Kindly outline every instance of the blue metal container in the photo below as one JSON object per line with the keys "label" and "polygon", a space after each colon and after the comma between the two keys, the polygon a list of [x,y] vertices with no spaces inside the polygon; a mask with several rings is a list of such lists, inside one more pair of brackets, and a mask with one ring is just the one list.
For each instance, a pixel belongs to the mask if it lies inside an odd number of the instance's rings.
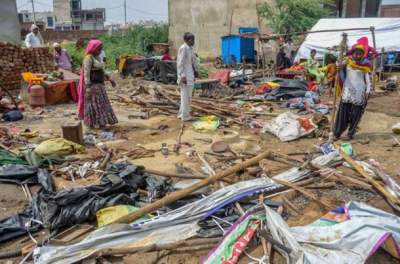
{"label": "blue metal container", "polygon": [[247,61],[254,62],[255,55],[254,53],[255,43],[254,39],[248,38],[244,38],[238,35],[231,35],[222,37],[222,42],[221,46],[222,54],[222,59],[223,63],[229,65],[234,64],[238,64],[242,62],[243,58],[246,58]]}
{"label": "blue metal container", "polygon": [[256,33],[258,32],[258,28],[248,27],[240,27],[239,30],[239,34],[252,33]]}

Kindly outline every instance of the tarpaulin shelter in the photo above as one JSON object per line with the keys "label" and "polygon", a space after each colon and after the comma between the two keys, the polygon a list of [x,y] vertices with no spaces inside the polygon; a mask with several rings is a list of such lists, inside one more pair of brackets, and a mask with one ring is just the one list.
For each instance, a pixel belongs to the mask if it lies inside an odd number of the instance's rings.
{"label": "tarpaulin shelter", "polygon": [[343,33],[347,33],[348,37],[348,45],[349,47],[362,37],[368,37],[370,46],[373,46],[373,41],[370,27],[375,27],[376,46],[376,50],[381,51],[383,47],[385,51],[400,51],[400,18],[392,17],[394,18],[336,18],[320,19],[310,31],[314,33],[309,33],[299,49],[295,58],[295,62],[303,58],[308,58],[312,49],[317,50],[317,58],[321,58],[328,52],[328,48],[340,45]]}

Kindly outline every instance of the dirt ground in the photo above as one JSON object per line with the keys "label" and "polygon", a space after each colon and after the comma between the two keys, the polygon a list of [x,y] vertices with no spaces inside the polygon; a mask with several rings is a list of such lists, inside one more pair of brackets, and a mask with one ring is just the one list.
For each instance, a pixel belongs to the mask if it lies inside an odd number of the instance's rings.
{"label": "dirt ground", "polygon": [[[210,144],[198,139],[210,139],[214,142],[225,139],[223,129],[210,133],[198,133],[189,125],[185,128],[182,141],[190,143],[192,147],[184,146],[181,150],[179,156],[171,152],[180,129],[180,122],[175,116],[155,116],[147,120],[133,119],[128,116],[139,109],[114,100],[117,93],[126,93],[130,90],[131,81],[125,80],[119,80],[119,85],[116,91],[108,91],[120,123],[113,129],[115,140],[105,143],[119,154],[138,146],[156,150],[154,157],[131,160],[135,164],[141,165],[155,170],[175,173],[176,164],[182,164],[193,169],[197,173],[201,173],[201,165],[195,160],[191,160],[186,153],[193,149],[200,153],[210,151]],[[356,153],[364,159],[371,158],[380,162],[387,173],[400,180],[400,147],[392,147],[393,142],[391,126],[400,121],[400,95],[396,91],[388,95],[372,98],[360,126],[360,130],[356,138],[352,143]],[[12,124],[16,130],[23,130],[27,128],[40,131],[40,138],[61,136],[61,125],[76,118],[74,103],[43,108],[44,113],[40,113],[39,109],[27,110],[25,120]],[[254,130],[233,126],[228,129],[237,131],[241,142],[245,144],[256,145],[262,150],[272,150],[284,153],[311,151],[315,151],[315,146],[323,142],[321,138],[305,138],[289,143],[280,142],[277,138],[269,134],[261,135],[255,134]],[[320,197],[327,197],[338,204],[354,200],[360,200],[388,211],[392,211],[385,201],[379,196],[373,193],[365,194],[356,193],[340,185],[335,190],[319,191],[313,192]],[[8,217],[22,210],[28,203],[20,187],[7,184],[0,184],[0,218]],[[113,263],[172,263],[198,263],[201,257],[206,255],[207,251],[190,254],[170,255],[155,262],[157,255],[149,253],[129,256],[119,260],[114,259]],[[303,214],[299,217],[286,212],[287,220],[290,226],[303,225],[308,224],[322,216],[324,212],[318,205],[301,197],[296,197],[292,202],[298,205]],[[367,263],[400,263],[381,250],[376,255],[369,259]],[[58,178],[57,183],[57,188],[64,188],[97,183],[94,179],[78,180],[75,184]],[[270,162],[267,167],[273,175],[289,167],[275,162]],[[0,251],[18,248],[18,241],[0,245]],[[171,153],[165,158],[159,150],[163,142],[167,144]],[[262,254],[262,249],[258,247],[248,251],[252,255],[259,258]],[[87,154],[80,156],[80,158],[89,158],[97,151],[90,148]],[[239,263],[249,263],[250,259],[244,256]],[[274,107],[280,112],[287,111],[278,107]],[[162,124],[165,129],[159,129]]]}

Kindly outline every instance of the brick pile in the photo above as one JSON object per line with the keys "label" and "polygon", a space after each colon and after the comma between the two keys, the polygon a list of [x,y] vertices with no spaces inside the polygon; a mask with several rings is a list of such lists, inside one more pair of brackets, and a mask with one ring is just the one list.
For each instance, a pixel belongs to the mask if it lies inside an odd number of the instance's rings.
{"label": "brick pile", "polygon": [[22,48],[9,43],[0,43],[0,83],[10,90],[20,88],[22,79],[21,72],[45,73],[54,70],[54,63],[53,56],[48,47],[34,48]]}

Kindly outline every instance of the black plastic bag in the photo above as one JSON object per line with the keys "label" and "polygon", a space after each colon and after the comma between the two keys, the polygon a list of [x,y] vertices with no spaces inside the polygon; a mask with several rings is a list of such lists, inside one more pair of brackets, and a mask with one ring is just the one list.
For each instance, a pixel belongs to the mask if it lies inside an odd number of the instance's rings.
{"label": "black plastic bag", "polygon": [[23,115],[21,111],[17,110],[13,110],[8,112],[7,112],[2,115],[2,119],[5,121],[10,122],[18,121],[23,119]]}
{"label": "black plastic bag", "polygon": [[[133,165],[126,162],[111,165],[102,179],[100,185],[94,185],[55,192],[52,186],[51,179],[46,170],[38,170],[37,177],[37,181],[41,184],[42,188],[34,197],[30,207],[26,208],[23,212],[6,219],[0,221],[0,243],[30,232],[34,232],[39,230],[43,227],[49,228],[52,231],[78,224],[94,220],[98,210],[107,207],[122,204],[134,205],[139,195],[135,192],[139,186],[146,186],[146,180],[144,174],[144,168]],[[30,222],[29,228],[25,225]]]}
{"label": "black plastic bag", "polygon": [[14,183],[19,184],[30,184],[37,183],[37,174],[38,170],[36,167],[27,165],[17,164],[10,164],[8,165],[4,165],[0,167],[0,182]]}

